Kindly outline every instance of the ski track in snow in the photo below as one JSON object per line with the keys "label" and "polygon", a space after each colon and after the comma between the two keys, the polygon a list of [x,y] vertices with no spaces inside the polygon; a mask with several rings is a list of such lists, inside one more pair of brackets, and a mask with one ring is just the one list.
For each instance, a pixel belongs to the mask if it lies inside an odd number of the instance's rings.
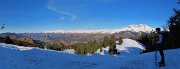
{"label": "ski track in snow", "polygon": [[[70,54],[62,52],[55,51],[51,50],[45,50],[37,48],[29,47],[22,47],[8,44],[0,43],[0,69],[180,69],[180,62],[179,56],[180,58],[180,49],[165,50],[165,54],[166,66],[164,67],[159,67],[155,65],[155,57],[154,59],[155,52],[145,53],[146,54],[127,55],[121,56],[121,54],[119,55],[114,56],[110,55],[101,55],[97,53],[94,54],[90,56],[86,56],[80,55]],[[158,51],[158,60],[160,60],[160,56]],[[130,46],[132,42],[134,44],[132,41],[130,44]]]}

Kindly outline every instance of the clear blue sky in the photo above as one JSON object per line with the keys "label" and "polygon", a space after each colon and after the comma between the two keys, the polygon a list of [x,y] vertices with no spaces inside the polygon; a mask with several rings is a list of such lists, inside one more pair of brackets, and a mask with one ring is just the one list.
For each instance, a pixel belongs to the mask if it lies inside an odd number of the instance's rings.
{"label": "clear blue sky", "polygon": [[[166,24],[169,17],[174,13],[172,9],[180,7],[177,3],[178,0],[0,0],[0,15],[4,16],[5,29],[3,30],[6,32],[27,32],[31,31],[40,32],[54,30],[74,30],[81,29],[85,30],[106,29],[116,29],[124,27],[133,24],[146,24],[152,27],[158,27]],[[1,23],[2,25],[2,20]]]}

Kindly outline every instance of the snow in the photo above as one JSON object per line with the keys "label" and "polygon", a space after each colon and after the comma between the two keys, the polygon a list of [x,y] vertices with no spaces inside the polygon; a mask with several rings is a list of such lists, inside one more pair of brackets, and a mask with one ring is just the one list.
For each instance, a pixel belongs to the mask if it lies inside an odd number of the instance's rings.
{"label": "snow", "polygon": [[5,44],[1,43],[0,45],[2,45],[2,47],[8,48],[22,50],[20,51],[26,50],[30,50],[34,48],[35,47],[26,47],[22,46],[10,45]]}
{"label": "snow", "polygon": [[[120,51],[120,55],[124,55],[122,56],[127,55],[136,55],[140,54],[144,49],[145,51],[145,46],[142,44],[134,40],[130,39],[123,39],[123,41],[122,46],[121,44],[120,46],[118,41],[116,41],[116,48],[118,51],[119,53]],[[103,51],[101,53],[99,48],[95,53],[97,53],[103,55],[108,55],[109,46],[105,48],[102,48]]]}
{"label": "snow", "polygon": [[148,33],[154,30],[154,28],[152,28],[144,24],[140,24],[138,25],[130,25],[127,27],[126,27],[119,29],[107,29],[93,30],[59,30],[47,31],[44,32],[48,33],[97,33],[101,34],[110,33],[110,34],[117,33],[122,31],[126,31],[139,32],[147,32]]}
{"label": "snow", "polygon": [[[123,39],[123,41],[122,45],[117,45],[119,44],[116,45],[116,49],[122,54],[120,55],[136,55],[140,54],[144,49],[145,51],[145,46],[138,42],[134,40],[130,39]],[[117,43],[119,42],[115,42]]]}
{"label": "snow", "polygon": [[99,48],[95,53],[97,54],[104,55],[108,55],[109,46],[105,47],[107,48],[102,48],[102,52],[101,53]]}
{"label": "snow", "polygon": [[144,24],[140,24],[138,25],[131,25],[127,27],[122,28],[120,31],[127,31],[140,32],[147,32],[148,33],[155,30],[155,29],[148,26]]}
{"label": "snow", "polygon": [[71,54],[75,54],[75,50],[73,49],[65,49],[63,52]]}
{"label": "snow", "polygon": [[[154,60],[155,62],[155,60],[154,56],[155,52],[145,53],[146,54],[128,55],[124,56],[118,55],[117,56],[105,55],[94,54],[90,56],[86,56],[71,54],[50,50],[45,50],[37,48],[27,47],[28,48],[21,47],[14,45],[0,43],[0,69],[180,69],[180,58],[179,60],[180,54],[180,49],[164,50],[165,54],[166,66],[161,68],[155,65]],[[160,56],[158,52],[158,61],[160,60]]]}

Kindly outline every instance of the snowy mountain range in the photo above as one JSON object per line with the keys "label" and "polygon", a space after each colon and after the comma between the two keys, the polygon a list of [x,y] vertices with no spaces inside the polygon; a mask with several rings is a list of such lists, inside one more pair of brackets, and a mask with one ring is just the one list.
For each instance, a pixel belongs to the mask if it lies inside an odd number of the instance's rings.
{"label": "snowy mountain range", "polygon": [[117,33],[122,31],[126,31],[139,32],[150,32],[154,30],[154,28],[147,26],[149,25],[144,24],[140,24],[138,25],[130,25],[127,27],[126,27],[119,29],[107,29],[93,30],[61,30],[47,31],[44,32],[48,33],[102,33],[102,34],[106,33],[110,34]]}
{"label": "snowy mountain range", "polygon": [[3,36],[10,36],[23,37],[27,37],[32,38],[36,40],[40,40],[40,41],[44,40],[45,33],[48,33],[48,40],[53,41],[60,40],[69,41],[73,41],[86,42],[90,40],[102,40],[104,36],[111,36],[109,35],[114,34],[117,38],[120,34],[121,36],[121,37],[125,38],[129,38],[133,37],[134,38],[138,38],[140,37],[142,33],[148,33],[155,29],[151,27],[147,26],[149,25],[142,24],[138,24],[140,25],[130,25],[126,27],[119,29],[109,29],[93,30],[59,30],[51,31],[47,31],[43,33],[3,33]]}

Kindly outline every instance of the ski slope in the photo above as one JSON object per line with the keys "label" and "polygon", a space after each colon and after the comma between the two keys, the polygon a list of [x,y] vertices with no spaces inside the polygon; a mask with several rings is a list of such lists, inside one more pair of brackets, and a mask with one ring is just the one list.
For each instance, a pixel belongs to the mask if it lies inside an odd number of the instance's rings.
{"label": "ski slope", "polygon": [[[37,48],[29,47],[25,47],[7,44],[0,43],[0,69],[180,69],[180,58],[179,60],[180,54],[180,49],[178,49],[166,50],[165,53],[166,67],[163,67],[161,68],[155,65],[154,60],[155,62],[154,56],[154,52],[150,52],[150,53],[134,55],[118,56],[104,55],[94,54],[90,56],[84,56],[72,54],[65,53],[63,52],[59,52],[51,50],[45,50]],[[160,58],[159,54],[158,52],[158,58],[159,56]],[[160,60],[159,58],[157,59]]]}

